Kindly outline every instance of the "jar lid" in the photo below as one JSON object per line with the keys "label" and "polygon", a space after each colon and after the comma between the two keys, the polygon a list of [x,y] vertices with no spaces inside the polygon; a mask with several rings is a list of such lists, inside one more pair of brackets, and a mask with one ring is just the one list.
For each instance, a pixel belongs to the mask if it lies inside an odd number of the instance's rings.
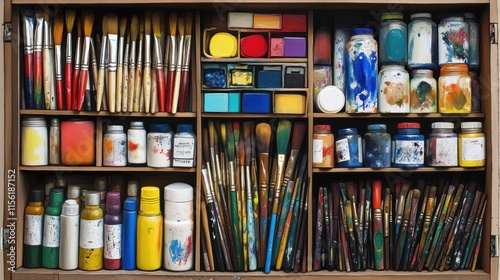
{"label": "jar lid", "polygon": [[160,194],[159,192],[159,188],[154,186],[146,186],[141,189],[140,209],[143,213],[148,214],[159,214],[160,212],[159,198]]}
{"label": "jar lid", "polygon": [[382,20],[403,20],[403,14],[399,12],[387,12],[382,14],[381,17]]}
{"label": "jar lid", "polygon": [[414,13],[416,14],[412,14],[410,17],[411,19],[418,18],[430,18],[432,17],[430,13]]}
{"label": "jar lid", "polygon": [[193,131],[193,127],[192,124],[178,124],[177,127],[177,131],[178,133],[185,132],[191,132]]}
{"label": "jar lid", "polygon": [[377,131],[381,130],[386,131],[387,127],[385,124],[371,124],[367,126],[367,129],[368,131],[373,130],[377,130]]}
{"label": "jar lid", "polygon": [[65,178],[59,178],[58,180],[57,178],[56,185],[58,187],[66,187],[66,184],[67,182]]}
{"label": "jar lid", "polygon": [[137,209],[137,203],[135,199],[131,198],[126,198],[124,202],[124,210],[131,211],[136,211]]}
{"label": "jar lid", "polygon": [[368,34],[373,35],[374,33],[373,29],[367,28],[353,28],[350,34],[351,36],[356,35]]}
{"label": "jar lid", "polygon": [[170,127],[169,124],[158,123],[154,123],[150,125],[150,132],[165,133],[169,132],[170,131]]}
{"label": "jar lid", "polygon": [[464,15],[459,13],[446,13],[448,14],[443,14],[438,17],[442,20],[448,21],[450,20],[454,20],[463,21],[464,19]]}
{"label": "jar lid", "polygon": [[412,71],[412,76],[419,75],[433,76],[433,71],[429,69],[417,69]]}
{"label": "jar lid", "polygon": [[138,186],[138,182],[136,181],[129,181],[127,187],[127,196],[130,197],[137,197]]}
{"label": "jar lid", "polygon": [[46,122],[44,118],[38,117],[28,117],[30,118],[25,118],[22,122],[23,126],[45,126],[46,124]]}
{"label": "jar lid", "polygon": [[136,122],[131,122],[130,124],[130,128],[142,128],[140,129],[144,128],[143,123],[143,122],[138,121]]}
{"label": "jar lid", "polygon": [[345,98],[344,94],[338,87],[334,86],[327,86],[318,93],[317,98],[317,105],[319,110],[325,113],[337,113],[341,111],[344,106],[345,102]]}
{"label": "jar lid", "polygon": [[434,122],[431,124],[431,128],[434,129],[454,129],[454,123],[450,122]]}
{"label": "jar lid", "polygon": [[341,134],[353,134],[357,133],[357,129],[355,128],[346,128],[342,129],[339,129],[338,133]]}
{"label": "jar lid", "polygon": [[315,125],[314,127],[314,131],[331,131],[331,125],[325,124],[323,125]]}
{"label": "jar lid", "polygon": [[464,13],[464,17],[467,19],[475,19],[475,14],[473,13]]}
{"label": "jar lid", "polygon": [[405,69],[403,65],[391,64],[389,65],[383,65],[381,68],[381,70],[390,69],[396,69],[400,70],[405,71]]}
{"label": "jar lid", "polygon": [[106,213],[115,215],[120,213],[120,203],[121,205],[120,193],[116,191],[111,191],[106,194]]}
{"label": "jar lid", "polygon": [[85,196],[85,204],[91,206],[99,206],[100,204],[100,196],[99,192],[93,191],[86,191]]}
{"label": "jar lid", "polygon": [[451,64],[447,64],[442,66],[440,70],[440,74],[443,75],[447,74],[448,73],[458,72],[466,74],[468,73],[468,68],[467,64],[461,63],[455,63]]}
{"label": "jar lid", "polygon": [[80,196],[80,190],[81,190],[80,186],[75,185],[71,185],[69,186],[68,187],[67,194],[67,198],[70,199],[78,199]]}
{"label": "jar lid", "polygon": [[462,122],[461,124],[461,128],[464,129],[473,129],[477,128],[481,129],[482,127],[482,123],[480,122]]}
{"label": "jar lid", "polygon": [[123,132],[123,125],[108,125],[107,127],[107,131],[110,132]]}
{"label": "jar lid", "polygon": [[32,202],[42,202],[44,199],[44,194],[43,190],[39,189],[31,189],[30,192],[29,201]]}
{"label": "jar lid", "polygon": [[399,123],[397,127],[398,129],[413,128],[420,129],[420,124],[418,123],[413,123],[405,122],[403,123]]}
{"label": "jar lid", "polygon": [[51,119],[51,125],[57,126],[58,124],[59,126],[59,119],[55,118]]}
{"label": "jar lid", "polygon": [[165,186],[164,191],[164,200],[166,201],[177,202],[188,202],[193,201],[193,189],[191,185],[185,183],[177,182]]}
{"label": "jar lid", "polygon": [[79,206],[75,200],[69,199],[65,201],[62,206],[62,213],[63,215],[72,216],[78,216],[79,214]]}

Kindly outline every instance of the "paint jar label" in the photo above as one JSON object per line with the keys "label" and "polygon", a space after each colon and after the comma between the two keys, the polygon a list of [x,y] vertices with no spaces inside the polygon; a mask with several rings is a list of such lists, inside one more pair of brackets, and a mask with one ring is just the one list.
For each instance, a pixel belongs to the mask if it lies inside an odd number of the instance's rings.
{"label": "paint jar label", "polygon": [[29,245],[41,245],[42,243],[42,224],[43,216],[41,215],[25,215],[24,236],[24,244]]}
{"label": "paint jar label", "polygon": [[485,160],[485,138],[483,137],[474,137],[472,138],[462,138],[462,154],[461,156],[463,161],[468,161]]}
{"label": "paint jar label", "polygon": [[173,159],[173,166],[176,167],[194,167],[194,160],[192,159]]}
{"label": "paint jar label", "polygon": [[193,159],[194,157],[194,146],[195,142],[194,138],[181,138],[175,137],[174,139],[173,156],[174,158]]}
{"label": "paint jar label", "polygon": [[170,167],[171,163],[172,138],[170,133],[149,133],[147,141],[147,165],[154,167]]}
{"label": "paint jar label", "polygon": [[349,148],[348,140],[349,139],[345,138],[336,141],[337,161],[340,162],[348,161],[352,159],[351,158]]}
{"label": "paint jar label", "polygon": [[59,247],[60,222],[60,216],[53,216],[45,215],[44,220],[43,242],[43,246],[50,247]]}
{"label": "paint jar label", "polygon": [[438,138],[434,140],[436,140],[435,149],[435,159],[433,159],[433,166],[455,166],[458,164],[457,149],[457,138],[453,137],[454,138]]}
{"label": "paint jar label", "polygon": [[89,249],[102,248],[103,246],[103,219],[93,220],[86,220],[82,219],[80,225],[80,247],[85,249]]}
{"label": "paint jar label", "polygon": [[177,223],[173,222],[167,222],[165,225],[165,231],[164,264],[166,269],[176,271],[192,269],[193,261],[193,222],[187,222]]}
{"label": "paint jar label", "polygon": [[314,139],[313,142],[313,163],[320,164],[323,162],[323,140]]}
{"label": "paint jar label", "polygon": [[398,164],[424,164],[424,141],[412,141],[396,140],[395,143],[394,158],[394,162]]}
{"label": "paint jar label", "polygon": [[107,259],[121,259],[121,245],[122,225],[120,224],[118,225],[105,225],[104,236],[105,245],[104,256]]}

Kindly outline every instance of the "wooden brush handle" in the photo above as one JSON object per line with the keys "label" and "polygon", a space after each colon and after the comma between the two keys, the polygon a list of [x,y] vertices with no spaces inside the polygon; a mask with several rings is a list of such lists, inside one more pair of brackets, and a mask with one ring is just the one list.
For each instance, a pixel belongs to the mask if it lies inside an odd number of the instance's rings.
{"label": "wooden brush handle", "polygon": [[65,70],[65,92],[66,110],[71,110],[72,92],[72,69],[73,71],[72,64],[70,63],[66,63]]}
{"label": "wooden brush handle", "polygon": [[128,101],[127,106],[127,111],[132,113],[134,104],[135,86],[135,68],[129,68],[129,74],[128,79],[129,77],[128,84],[128,98],[127,96]]}
{"label": "wooden brush handle", "polygon": [[143,84],[144,98],[145,108],[145,112],[148,113],[150,112],[151,102],[151,69],[150,67],[146,67],[144,68],[143,77]]}
{"label": "wooden brush handle", "polygon": [[173,94],[173,98],[171,106],[171,113],[174,114],[177,112],[179,96],[180,92],[181,84],[181,71],[176,71],[175,78],[174,89]]}
{"label": "wooden brush handle", "polygon": [[140,66],[136,68],[135,79],[135,87],[133,101],[133,112],[139,112],[140,106],[141,93],[142,85],[142,69]]}
{"label": "wooden brush handle", "polygon": [[86,88],[88,77],[88,70],[82,70],[80,74],[79,83],[78,82],[78,87],[77,110],[80,111],[81,111],[83,106],[85,95]]}
{"label": "wooden brush handle", "polygon": [[104,90],[105,70],[104,68],[100,68],[98,72],[97,95],[96,108],[97,112],[101,110],[101,106],[103,102]]}
{"label": "wooden brush handle", "polygon": [[167,85],[168,91],[167,89],[166,107],[166,111],[170,113],[172,112],[172,106],[174,90],[174,86],[176,73],[175,71],[169,71],[167,81]]}
{"label": "wooden brush handle", "polygon": [[165,112],[166,98],[165,78],[165,74],[163,69],[156,69],[156,79],[157,95],[158,99],[159,109],[160,112]]}
{"label": "wooden brush handle", "polygon": [[109,112],[113,113],[115,112],[116,104],[116,77],[117,73],[113,71],[108,73],[108,99],[109,105],[108,103],[109,111]]}
{"label": "wooden brush handle", "polygon": [[[34,104],[33,103],[34,109],[44,109],[43,96],[43,85],[42,76],[43,78],[42,69],[43,61],[41,52],[36,51],[33,55],[34,65],[34,94],[33,98]],[[50,108],[50,95],[48,101],[46,97],[45,99],[45,103],[46,107],[45,108],[48,109]]]}
{"label": "wooden brush handle", "polygon": [[189,71],[185,70],[187,71],[182,71],[181,76],[181,84],[179,102],[178,111],[180,112],[184,112],[187,110],[186,106],[187,98],[189,91]]}
{"label": "wooden brush handle", "polygon": [[[205,201],[201,201],[201,215],[202,219],[201,220],[205,239],[206,247],[207,252],[210,265],[211,271],[213,271],[214,263],[212,247],[212,236],[211,231],[215,236],[216,230],[212,225],[212,221],[211,220],[211,225],[209,230],[209,224],[208,220],[207,207]],[[214,207],[210,208],[211,209]]]}
{"label": "wooden brush handle", "polygon": [[123,69],[122,82],[122,112],[127,112],[128,110],[128,104],[129,90],[128,86],[129,74],[129,67],[124,65]]}
{"label": "wooden brush handle", "polygon": [[116,112],[121,112],[122,102],[123,79],[123,68],[122,66],[118,66],[117,68],[116,77],[117,77],[116,81],[115,104],[116,107],[115,108]]}
{"label": "wooden brush handle", "polygon": [[45,98],[46,108],[47,109],[55,110],[57,108],[56,103],[56,99],[55,76],[55,70],[54,59],[53,54],[51,50],[47,48],[42,50],[43,60],[43,73]]}

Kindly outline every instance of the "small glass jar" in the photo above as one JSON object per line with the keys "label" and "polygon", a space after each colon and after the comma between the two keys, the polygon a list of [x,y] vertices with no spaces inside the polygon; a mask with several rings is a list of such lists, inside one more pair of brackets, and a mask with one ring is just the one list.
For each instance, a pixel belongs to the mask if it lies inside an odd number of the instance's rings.
{"label": "small glass jar", "polygon": [[95,149],[96,145],[95,134],[95,126],[93,121],[78,120],[61,121],[61,163],[64,165],[95,165]]}
{"label": "small glass jar", "polygon": [[408,26],[408,69],[437,69],[437,27],[436,23],[432,21],[430,13],[419,13],[411,15],[411,20]]}
{"label": "small glass jar", "polygon": [[420,134],[420,123],[399,123],[397,133],[394,137],[392,154],[394,167],[405,168],[416,168],[424,166],[425,150],[425,145],[424,136]]}
{"label": "small glass jar", "polygon": [[21,148],[21,164],[28,166],[41,166],[48,165],[48,133],[45,119],[37,117],[31,117],[23,120],[22,123],[21,137],[22,141]]}
{"label": "small glass jar", "polygon": [[432,132],[429,136],[429,166],[450,167],[457,166],[458,162],[457,134],[453,132],[454,127],[454,123],[448,122],[435,122],[431,124]]}
{"label": "small glass jar", "polygon": [[482,130],[482,126],[481,122],[461,122],[461,132],[458,139],[459,166],[464,167],[480,167],[485,166],[486,150],[485,136]]}
{"label": "small glass jar", "polygon": [[337,166],[343,168],[363,167],[363,161],[362,138],[358,133],[356,128],[345,128],[338,131],[339,135],[335,144],[336,150]]}
{"label": "small glass jar", "polygon": [[438,27],[438,57],[439,67],[450,63],[468,63],[469,49],[469,28],[468,24],[461,15],[450,15],[441,20]]}
{"label": "small glass jar", "polygon": [[331,131],[331,125],[314,125],[313,142],[313,167],[320,168],[334,168],[334,137]]}
{"label": "small glass jar", "polygon": [[382,65],[391,64],[406,65],[407,61],[407,26],[403,20],[403,14],[399,12],[389,12],[381,14],[381,19],[382,21],[380,25],[379,36],[379,42],[380,46],[379,50],[380,54],[380,64]]}
{"label": "small glass jar", "polygon": [[468,63],[470,70],[478,70],[479,66],[479,61],[480,57],[479,52],[480,51],[479,46],[479,24],[476,22],[474,13],[465,13],[464,16],[469,28],[469,42]]}
{"label": "small glass jar", "polygon": [[178,124],[177,127],[177,131],[174,135],[173,142],[173,167],[195,167],[196,161],[196,136],[193,132],[192,124]]}
{"label": "small glass jar", "polygon": [[437,113],[437,83],[433,75],[433,71],[428,69],[420,69],[412,71],[412,78],[410,82],[410,113]]}
{"label": "small glass jar", "polygon": [[51,118],[51,123],[49,133],[49,163],[52,165],[60,165],[61,161],[60,150],[60,126],[59,119],[55,118],[53,118],[52,120]]}
{"label": "small glass jar", "polygon": [[144,129],[143,122],[131,122],[130,127],[127,132],[127,139],[128,143],[127,147],[128,163],[132,165],[142,165],[146,163],[146,130]]}
{"label": "small glass jar", "polygon": [[391,166],[391,135],[386,132],[386,124],[372,124],[367,126],[367,132],[364,137],[365,143],[365,149],[364,166],[374,168],[383,168]]}
{"label": "small glass jar", "polygon": [[468,73],[468,68],[466,64],[449,64],[442,67],[440,71],[441,74],[438,82],[438,104],[440,113],[471,113],[472,109],[471,90],[472,92],[471,83],[471,79]]}
{"label": "small glass jar", "polygon": [[409,73],[404,68],[404,66],[398,65],[384,65],[379,73],[378,84],[379,89],[378,91],[379,113],[409,113],[410,107]]}
{"label": "small glass jar", "polygon": [[470,70],[469,75],[471,78],[471,93],[472,111],[473,113],[477,113],[481,112],[481,89],[478,75],[476,71],[471,71]]}
{"label": "small glass jar", "polygon": [[155,123],[150,125],[150,131],[147,135],[147,166],[152,167],[171,167],[172,148],[172,144],[173,134],[168,124]]}
{"label": "small glass jar", "polygon": [[127,139],[126,135],[123,130],[123,125],[107,125],[107,133],[105,133],[103,140],[103,166],[127,166]]}

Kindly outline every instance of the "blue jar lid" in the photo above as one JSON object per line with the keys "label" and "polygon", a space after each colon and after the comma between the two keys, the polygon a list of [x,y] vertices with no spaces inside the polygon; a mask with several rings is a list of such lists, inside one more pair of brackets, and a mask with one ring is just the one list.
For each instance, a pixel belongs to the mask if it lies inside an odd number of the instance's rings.
{"label": "blue jar lid", "polygon": [[191,132],[193,131],[193,127],[192,124],[178,124],[177,127],[177,131],[178,133],[183,132]]}
{"label": "blue jar lid", "polygon": [[357,134],[358,132],[356,128],[346,128],[342,129],[339,129],[338,133],[342,135],[345,134]]}
{"label": "blue jar lid", "polygon": [[373,35],[374,33],[373,29],[367,28],[353,28],[351,31],[351,36],[354,35],[369,34]]}
{"label": "blue jar lid", "polygon": [[385,124],[371,124],[367,126],[367,130],[370,131],[376,130],[377,131],[386,131],[387,127]]}
{"label": "blue jar lid", "polygon": [[166,133],[170,131],[170,127],[169,124],[158,123],[154,123],[150,125],[150,132]]}
{"label": "blue jar lid", "polygon": [[137,209],[137,204],[136,200],[131,198],[127,198],[124,202],[124,210],[132,211],[136,211]]}

